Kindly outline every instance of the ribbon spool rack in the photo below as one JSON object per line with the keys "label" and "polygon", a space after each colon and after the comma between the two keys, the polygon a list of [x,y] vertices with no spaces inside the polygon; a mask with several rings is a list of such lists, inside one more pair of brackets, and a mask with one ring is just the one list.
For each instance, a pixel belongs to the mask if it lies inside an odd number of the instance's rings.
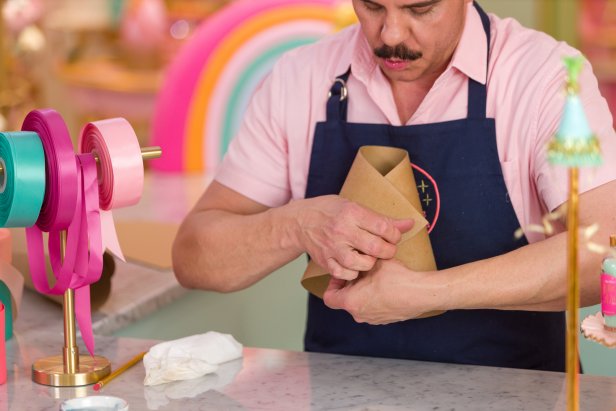
{"label": "ribbon spool rack", "polygon": [[[32,378],[34,382],[52,387],[77,387],[96,383],[111,372],[109,359],[94,355],[94,342],[91,328],[89,290],[85,294],[81,288],[99,280],[94,274],[102,270],[102,253],[106,245],[111,251],[113,244],[101,242],[103,212],[111,211],[112,207],[124,207],[138,203],[143,187],[143,160],[158,158],[163,154],[160,147],[140,147],[134,132],[126,120],[119,118],[90,123],[81,131],[79,154],[75,155],[66,127],[58,113],[50,109],[32,111],[24,121],[23,132],[0,132],[0,201],[9,208],[0,212],[0,225],[10,227],[26,227],[27,236],[36,231],[34,238],[40,240],[40,250],[35,246],[34,261],[31,257],[30,237],[28,239],[28,251],[33,282],[36,273],[39,282],[45,275],[42,231],[54,232],[54,260],[50,254],[54,276],[59,259],[61,276],[57,277],[55,286],[51,286],[44,280],[44,286],[35,286],[39,292],[50,294],[63,294],[63,317],[64,345],[62,354],[36,360],[32,366]],[[70,194],[73,185],[66,181],[74,181],[79,187],[71,193],[76,196],[87,188],[89,195],[81,209],[79,203],[59,200],[56,193],[61,189]],[[59,179],[56,175],[71,176],[77,170],[64,166],[56,166],[61,155],[66,164],[81,163],[84,175],[78,179]],[[91,355],[80,356],[76,340],[76,314],[82,313],[78,319],[84,341]],[[67,277],[65,273],[84,274],[83,265],[75,262],[75,257],[83,262],[84,255],[96,263],[86,262],[87,274],[84,278]],[[40,206],[44,188],[46,208],[30,207],[27,213],[21,212],[27,200]],[[82,326],[84,304],[87,304],[86,335]],[[139,182],[138,186],[126,185],[131,176]],[[86,234],[91,218],[93,226],[91,237]],[[71,217],[72,204],[77,204],[76,216]],[[78,219],[88,214],[86,225]],[[108,175],[111,169],[119,174],[114,177]],[[107,217],[113,226],[111,214],[107,212]],[[87,159],[87,177],[84,163]],[[58,223],[62,211],[62,224]],[[49,204],[60,204],[50,208]],[[73,229],[73,220],[77,223]]]}
{"label": "ribbon spool rack", "polygon": [[[88,385],[93,384],[111,373],[111,363],[106,357],[80,355],[76,340],[75,306],[74,301],[74,290],[69,289],[64,293],[63,300],[64,334],[64,341],[63,354],[39,359],[32,364],[32,378],[34,382],[44,385],[59,387],[68,387]],[[162,154],[161,148],[157,146],[145,147],[141,149],[142,156],[144,160],[159,158]],[[66,231],[61,233],[61,253],[64,257],[66,244]],[[0,167],[0,176],[4,173]],[[99,161],[97,155],[94,160]]]}

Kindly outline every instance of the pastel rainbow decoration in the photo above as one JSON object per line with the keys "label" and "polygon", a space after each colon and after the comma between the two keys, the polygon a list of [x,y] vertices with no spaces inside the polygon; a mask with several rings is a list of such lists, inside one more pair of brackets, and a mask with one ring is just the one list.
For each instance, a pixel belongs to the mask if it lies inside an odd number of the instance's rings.
{"label": "pastel rainbow decoration", "polygon": [[160,146],[165,152],[164,158],[152,161],[152,166],[159,171],[192,172],[211,171],[217,166],[238,128],[251,96],[281,54],[293,48],[313,42],[352,22],[349,18],[350,2],[337,0],[240,0],[232,3],[205,21],[186,44],[169,67],[157,101],[152,131],[152,143]]}

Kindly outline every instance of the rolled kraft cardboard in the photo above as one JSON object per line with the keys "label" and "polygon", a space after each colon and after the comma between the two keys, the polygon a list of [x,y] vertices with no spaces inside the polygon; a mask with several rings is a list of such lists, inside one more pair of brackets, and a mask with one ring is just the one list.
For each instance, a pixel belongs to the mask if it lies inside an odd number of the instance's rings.
{"label": "rolled kraft cardboard", "polygon": [[[402,235],[395,257],[407,267],[415,271],[436,271],[436,265],[427,229],[428,222],[424,218],[408,152],[402,149],[378,146],[362,146],[358,152],[340,192],[340,196],[357,203],[381,214],[397,219],[414,219],[414,224],[412,230]],[[314,295],[322,298],[329,281],[329,272],[311,260],[301,280],[303,286]],[[441,312],[424,313],[420,318],[441,314]]]}
{"label": "rolled kraft cardboard", "polygon": [[[92,312],[101,307],[108,299],[111,291],[111,279],[115,269],[115,262],[113,258],[108,252],[103,253],[103,271],[99,280],[95,283],[90,285],[91,306]],[[35,290],[31,277],[27,253],[27,249],[24,229],[11,229],[13,237],[13,265],[23,274],[25,286],[30,289]],[[50,262],[47,257],[46,262],[46,271],[49,284],[53,284],[55,280],[52,273]],[[44,295],[49,299],[60,304],[63,303],[63,295]]]}

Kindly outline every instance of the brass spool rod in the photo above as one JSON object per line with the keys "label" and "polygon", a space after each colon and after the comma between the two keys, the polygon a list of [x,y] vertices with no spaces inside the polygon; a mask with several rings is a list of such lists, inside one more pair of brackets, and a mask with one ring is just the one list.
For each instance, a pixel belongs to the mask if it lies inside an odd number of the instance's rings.
{"label": "brass spool rod", "polygon": [[[143,160],[148,160],[158,158],[162,156],[162,149],[158,146],[152,146],[146,147],[141,148],[141,153]],[[1,162],[0,165],[0,179],[4,178],[4,169]],[[97,163],[100,161],[98,155],[95,154],[94,156]]]}

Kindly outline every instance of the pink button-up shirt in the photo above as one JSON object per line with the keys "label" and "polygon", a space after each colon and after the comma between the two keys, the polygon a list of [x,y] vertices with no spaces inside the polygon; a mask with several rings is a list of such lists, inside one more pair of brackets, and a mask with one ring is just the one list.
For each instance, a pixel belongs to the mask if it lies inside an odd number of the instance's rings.
{"label": "pink button-up shirt", "polygon": [[[351,67],[352,73],[347,84],[349,92],[348,121],[353,122],[401,125],[389,83],[374,60],[373,53],[361,32],[360,27],[356,25],[317,43],[292,50],[278,61],[271,74],[256,92],[244,118],[243,123],[215,177],[218,182],[258,202],[271,207],[280,206],[291,200],[304,198],[314,132],[316,123],[325,120],[325,106],[328,92],[335,78]],[[558,128],[565,101],[564,85],[566,74],[562,60],[564,56],[578,55],[579,51],[542,33],[522,27],[517,21],[490,15],[492,39],[490,59],[487,74],[487,115],[496,120],[498,154],[507,188],[521,227],[540,222],[546,211],[555,209],[567,200],[567,172],[565,168],[551,166],[546,159],[546,146]],[[487,43],[479,13],[469,4],[464,30],[457,48],[448,67],[436,81],[407,125],[427,124],[465,118],[467,114],[468,77],[485,84]],[[589,190],[616,178],[616,136],[607,103],[598,90],[597,80],[587,62],[580,77],[581,97],[591,127],[600,138],[605,164],[597,169],[581,170],[580,192]],[[526,233],[530,243],[542,239],[542,234]]]}

